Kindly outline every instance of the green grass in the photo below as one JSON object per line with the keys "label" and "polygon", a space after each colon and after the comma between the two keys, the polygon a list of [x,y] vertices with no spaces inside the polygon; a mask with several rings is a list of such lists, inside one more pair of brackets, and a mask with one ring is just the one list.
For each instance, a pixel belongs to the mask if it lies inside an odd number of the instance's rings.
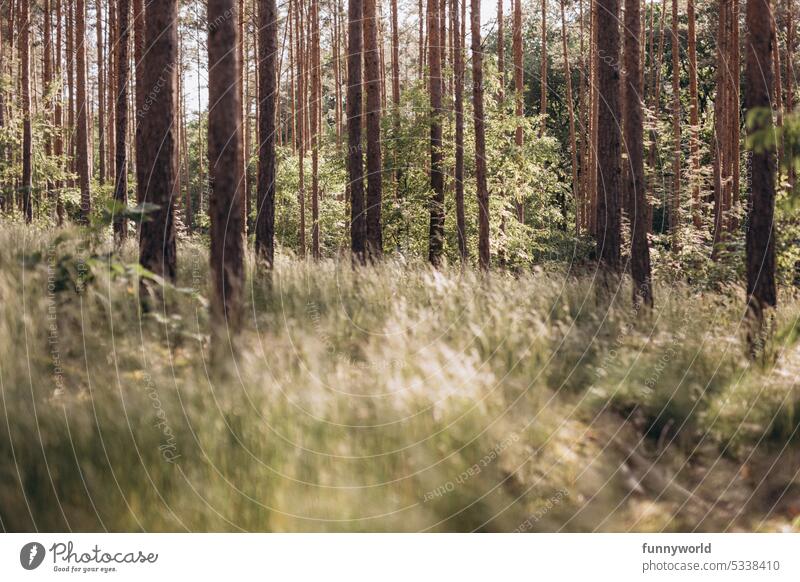
{"label": "green grass", "polygon": [[[87,250],[75,230],[65,234],[8,225],[0,234],[0,376],[2,390],[0,516],[5,530],[220,531],[418,531],[529,531],[781,529],[795,527],[800,411],[796,325],[800,307],[785,291],[774,324],[777,332],[760,365],[749,365],[744,357],[741,290],[705,295],[674,282],[656,282],[656,312],[636,317],[625,281],[611,300],[598,300],[592,272],[577,274],[551,267],[521,276],[446,268],[437,273],[422,263],[405,264],[391,259],[374,268],[353,270],[347,261],[311,263],[281,255],[272,278],[249,273],[246,326],[239,331],[236,355],[211,364],[208,342],[206,250],[198,240],[180,243],[178,288],[166,291],[166,311],[140,312],[136,271],[103,258],[104,240]],[[122,263],[136,263],[131,243],[122,252]]]}

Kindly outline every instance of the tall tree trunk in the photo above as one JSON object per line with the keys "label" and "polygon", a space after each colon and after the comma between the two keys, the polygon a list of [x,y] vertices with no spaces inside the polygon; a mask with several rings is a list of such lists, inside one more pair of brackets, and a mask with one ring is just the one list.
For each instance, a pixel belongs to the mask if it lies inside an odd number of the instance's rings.
{"label": "tall tree trunk", "polygon": [[486,174],[486,161],[485,128],[483,92],[483,71],[480,22],[480,0],[471,0],[472,71],[473,77],[473,97],[476,167],[476,179],[478,210],[479,244],[479,264],[482,270],[488,270],[490,263],[489,219],[489,198]]}
{"label": "tall tree trunk", "polygon": [[[564,0],[560,0],[561,25],[562,39],[562,46],[566,84],[566,96],[569,125],[569,133],[571,156],[572,184],[573,197],[575,202],[576,214],[576,234],[580,234],[580,224],[579,215],[580,199],[578,172],[578,163],[577,144],[573,102],[572,79],[572,74],[568,54],[567,37],[564,8]],[[521,135],[517,138],[521,146]],[[517,127],[518,134],[520,133],[521,127]],[[641,95],[637,95],[638,100]]]}
{"label": "tall tree trunk", "polygon": [[602,137],[598,141],[597,180],[597,214],[596,222],[597,254],[604,267],[611,271],[618,271],[620,266],[620,219],[619,196],[621,184],[621,135],[618,121],[621,117],[620,100],[620,79],[619,60],[613,56],[620,54],[619,12],[619,0],[596,0],[594,6],[596,11],[595,20],[598,32],[603,31],[597,37],[597,53],[609,57],[598,59],[598,90],[600,99],[597,124],[598,135]]}
{"label": "tall tree trunk", "polygon": [[631,233],[631,274],[633,281],[633,297],[634,305],[653,306],[653,298],[651,284],[651,271],[646,221],[647,217],[644,173],[643,114],[643,93],[640,53],[640,30],[641,26],[640,9],[640,0],[626,0],[624,16],[624,63],[626,74],[626,82],[624,86],[625,111],[624,116],[625,149],[627,153],[629,169],[626,173],[625,194],[624,198],[628,203],[627,213],[630,221]]}
{"label": "tall tree trunk", "polygon": [[97,77],[98,99],[97,103],[98,117],[98,158],[99,162],[98,175],[100,185],[104,184],[106,177],[106,135],[107,131],[105,117],[105,63],[104,50],[103,23],[102,0],[95,0],[96,15],[97,63]]}
{"label": "tall tree trunk", "polygon": [[[751,161],[752,187],[746,239],[748,305],[758,320],[763,322],[765,310],[776,305],[774,226],[775,188],[774,180],[775,170],[774,152],[762,147],[753,149]],[[771,62],[771,9],[769,0],[747,0],[746,27],[748,34],[746,45],[746,92],[745,96],[749,122],[748,133],[760,132],[767,134],[772,131],[771,99],[773,78]]]}
{"label": "tall tree trunk", "polygon": [[310,69],[311,87],[309,120],[311,133],[312,165],[312,255],[315,259],[321,258],[320,243],[319,206],[319,178],[318,174],[319,154],[319,127],[320,91],[319,62],[320,42],[318,18],[318,0],[312,0],[311,4],[310,25],[310,37],[311,44],[310,51],[311,71]]}
{"label": "tall tree trunk", "polygon": [[700,174],[700,151],[698,87],[696,41],[696,28],[695,5],[694,0],[687,0],[688,36],[689,67],[690,83],[689,89],[690,93],[690,129],[691,133],[690,144],[692,195],[692,213],[693,223],[696,228],[701,227]]}
{"label": "tall tree trunk", "polygon": [[[129,65],[129,30],[130,0],[117,0],[116,34],[115,32],[118,68],[116,90],[116,140],[115,157],[116,173],[114,195],[115,200],[120,207],[127,206],[128,170],[127,143],[128,109]],[[119,239],[127,238],[127,219],[115,215],[114,232]]]}
{"label": "tall tree trunk", "polygon": [[366,240],[368,256],[374,260],[382,256],[382,231],[381,222],[382,182],[381,133],[380,129],[381,115],[381,89],[378,56],[378,17],[376,11],[376,0],[365,0],[364,9],[364,58],[367,116],[366,123],[367,151],[366,162],[367,166],[366,225]]}
{"label": "tall tree trunk", "polygon": [[541,26],[541,54],[540,77],[540,114],[542,115],[541,128],[541,133],[544,134],[546,127],[547,103],[547,93],[548,89],[547,74],[547,0],[541,0],[541,15],[542,19]]}
{"label": "tall tree trunk", "polygon": [[680,226],[681,151],[681,111],[680,88],[680,41],[678,29],[678,0],[672,0],[672,92],[673,150],[673,180],[670,200],[669,223],[674,246],[677,245]]}
{"label": "tall tree trunk", "polygon": [[[464,202],[464,105],[463,100],[464,78],[464,64],[462,24],[459,20],[459,0],[452,0],[451,7],[451,15],[454,31],[454,47],[455,101],[454,105],[455,113],[455,173],[454,180],[456,211],[456,218],[457,238],[459,253],[462,263],[466,263],[468,259]],[[467,0],[460,0],[463,4]]]}
{"label": "tall tree trunk", "polygon": [[[176,93],[177,83],[177,52],[178,48],[177,25],[177,0],[146,0],[145,13],[145,47],[143,69],[144,73],[143,86],[147,94],[140,116],[142,127],[142,157],[136,163],[144,165],[142,174],[145,178],[143,201],[158,206],[141,225],[140,246],[140,263],[148,270],[170,281],[176,278],[176,249],[174,215],[174,201],[177,177]],[[214,183],[214,188],[222,188],[226,182],[225,177],[219,177],[221,184]],[[232,25],[230,18],[223,18],[222,29]],[[233,237],[237,232],[235,222],[228,225]],[[227,130],[239,126],[234,123],[227,123]],[[234,84],[228,83],[224,88],[229,89]],[[216,103],[210,94],[209,103]],[[232,46],[225,46],[226,51],[232,50]],[[236,221],[238,216],[229,219]]]}
{"label": "tall tree trunk", "polygon": [[297,82],[296,98],[298,99],[298,105],[299,167],[299,182],[298,197],[300,212],[299,237],[299,255],[304,258],[306,254],[305,193],[305,157],[306,141],[308,136],[307,125],[307,90],[305,61],[307,54],[304,38],[306,34],[303,24],[303,5],[301,0],[295,0],[296,40]]}
{"label": "tall tree trunk", "polygon": [[348,137],[348,168],[351,208],[351,250],[355,261],[363,262],[365,257],[366,235],[366,220],[364,209],[363,164],[361,119],[362,103],[362,38],[363,0],[349,0],[348,9],[348,35],[347,66],[348,80],[346,104]]}
{"label": "tall tree trunk", "polygon": [[[795,0],[786,0],[787,39],[786,43],[786,109],[790,112],[794,112],[794,75],[795,75],[793,58],[795,49]],[[789,189],[790,193],[794,191],[796,176],[795,168],[792,159],[787,160],[788,169],[787,174]]]}
{"label": "tall tree trunk", "polygon": [[30,77],[31,70],[30,63],[30,38],[31,14],[29,0],[20,0],[18,16],[19,20],[19,45],[21,77],[21,94],[23,122],[22,180],[23,214],[27,223],[32,222],[32,145],[31,112]]}
{"label": "tall tree trunk", "polygon": [[[208,20],[216,24],[209,27],[208,41],[209,75],[208,149],[211,190],[209,212],[211,221],[210,240],[210,261],[213,291],[211,305],[212,322],[220,329],[225,326],[229,334],[235,333],[241,320],[244,273],[244,194],[243,181],[244,175],[241,92],[238,86],[243,82],[240,53],[234,50],[238,43],[237,18],[230,18],[235,13],[240,20],[244,15],[237,10],[233,0],[208,0]],[[148,11],[148,32],[151,12]]]}
{"label": "tall tree trunk", "polygon": [[430,111],[430,185],[433,193],[430,201],[429,260],[435,267],[441,264],[444,246],[444,183],[442,145],[442,82],[440,41],[439,10],[439,0],[428,0],[428,46]]}
{"label": "tall tree trunk", "polygon": [[79,178],[81,197],[81,222],[88,224],[91,208],[89,149],[88,118],[88,106],[86,86],[86,48],[85,44],[86,30],[86,11],[85,0],[77,0],[75,4],[76,16],[75,34],[76,38],[77,98],[76,106],[77,110],[76,118],[77,128],[77,171]]}
{"label": "tall tree trunk", "polygon": [[277,13],[276,0],[259,0],[259,57],[258,61],[259,73],[259,135],[257,205],[255,243],[257,257],[271,269],[274,264],[275,182],[276,178],[275,143],[275,100],[277,96],[275,90],[275,55],[277,48]]}
{"label": "tall tree trunk", "polygon": [[[523,146],[524,138],[522,122],[524,117],[524,73],[523,50],[522,11],[521,0],[514,0],[513,29],[514,76],[515,90],[515,112],[518,122],[515,132],[515,144],[519,149]],[[524,223],[524,206],[521,198],[515,201],[517,218],[520,223]],[[543,70],[546,75],[546,61],[543,65]],[[570,107],[571,109],[571,97],[568,97]],[[569,69],[567,68],[567,76],[569,80]],[[546,97],[542,103],[546,106]],[[547,87],[545,81],[542,87]],[[571,84],[569,90],[571,96]]]}
{"label": "tall tree trunk", "polygon": [[142,160],[145,155],[142,131],[143,127],[144,109],[146,94],[149,90],[145,83],[144,55],[145,43],[145,15],[144,0],[133,0],[134,34],[135,91],[136,113],[135,120],[135,151],[137,190],[136,202],[140,204],[144,201],[148,177]]}
{"label": "tall tree trunk", "polygon": [[[62,52],[63,40],[62,7],[62,0],[56,0],[56,11],[57,27],[55,53],[54,64],[55,62],[55,73],[58,80],[58,92],[55,103],[55,123],[57,134],[55,149],[56,156],[60,160],[64,153],[63,92]],[[56,185],[55,201],[56,207],[57,225],[62,226],[64,217],[64,211],[62,194],[63,182],[59,181]]]}

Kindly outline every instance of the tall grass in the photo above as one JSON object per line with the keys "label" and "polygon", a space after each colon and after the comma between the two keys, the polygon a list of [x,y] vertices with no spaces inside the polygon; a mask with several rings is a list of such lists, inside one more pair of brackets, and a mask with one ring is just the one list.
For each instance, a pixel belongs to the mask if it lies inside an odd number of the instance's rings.
{"label": "tall grass", "polygon": [[108,242],[83,243],[80,234],[7,227],[0,235],[0,386],[2,390],[0,519],[5,530],[290,531],[441,530],[542,531],[733,529],[792,527],[792,508],[784,501],[798,484],[796,451],[800,406],[796,383],[799,360],[793,332],[800,309],[786,296],[775,318],[776,338],[760,366],[743,359],[742,293],[702,294],[672,281],[656,285],[657,310],[647,316],[631,310],[627,282],[599,301],[591,272],[579,274],[560,267],[517,276],[447,268],[435,272],[425,265],[390,259],[378,266],[354,270],[347,261],[308,262],[281,255],[272,276],[250,273],[246,323],[228,357],[209,359],[206,251],[199,241],[181,242],[179,282],[165,292],[165,308],[141,312],[134,248],[130,243],[117,260],[104,254]]}

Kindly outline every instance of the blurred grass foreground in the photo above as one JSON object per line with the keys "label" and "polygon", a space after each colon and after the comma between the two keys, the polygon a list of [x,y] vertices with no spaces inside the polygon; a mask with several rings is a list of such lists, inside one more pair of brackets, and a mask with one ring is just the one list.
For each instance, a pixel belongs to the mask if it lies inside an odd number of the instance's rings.
{"label": "blurred grass foreground", "polygon": [[166,291],[166,309],[142,313],[138,301],[139,277],[132,245],[118,259],[98,251],[109,243],[86,244],[77,233],[8,227],[0,235],[0,382],[2,393],[0,524],[5,531],[89,530],[130,531],[789,531],[800,528],[800,419],[798,303],[783,295],[774,323],[775,334],[758,363],[745,359],[742,290],[702,292],[671,282],[656,282],[656,310],[646,317],[632,310],[626,281],[605,305],[598,300],[591,269],[580,275],[562,268],[515,276],[494,272],[489,278],[455,267],[434,271],[426,265],[390,260],[379,266],[353,270],[347,260],[313,263],[282,255],[271,278],[253,271],[248,281],[247,322],[233,357],[210,360],[206,309],[207,254],[200,242],[180,245],[178,285]]}

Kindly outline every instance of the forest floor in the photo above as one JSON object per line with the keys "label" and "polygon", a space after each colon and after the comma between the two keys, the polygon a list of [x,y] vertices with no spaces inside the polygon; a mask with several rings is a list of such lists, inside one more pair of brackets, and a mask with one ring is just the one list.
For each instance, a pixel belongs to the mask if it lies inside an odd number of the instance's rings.
{"label": "forest floor", "polygon": [[273,276],[250,272],[247,288],[247,316],[232,357],[223,332],[213,360],[209,355],[207,250],[199,240],[180,242],[178,283],[164,291],[165,306],[142,312],[138,298],[140,278],[132,242],[116,257],[108,254],[110,242],[102,238],[10,225],[0,233],[0,524],[4,530],[217,531],[800,531],[800,302],[783,289],[771,337],[757,363],[746,359],[742,289],[702,291],[673,282],[655,281],[655,311],[646,315],[631,308],[628,280],[599,300],[592,270],[547,265],[529,274],[479,273],[450,266],[435,272],[424,264],[389,258],[379,266],[353,270],[348,261],[311,262],[280,254]]}

